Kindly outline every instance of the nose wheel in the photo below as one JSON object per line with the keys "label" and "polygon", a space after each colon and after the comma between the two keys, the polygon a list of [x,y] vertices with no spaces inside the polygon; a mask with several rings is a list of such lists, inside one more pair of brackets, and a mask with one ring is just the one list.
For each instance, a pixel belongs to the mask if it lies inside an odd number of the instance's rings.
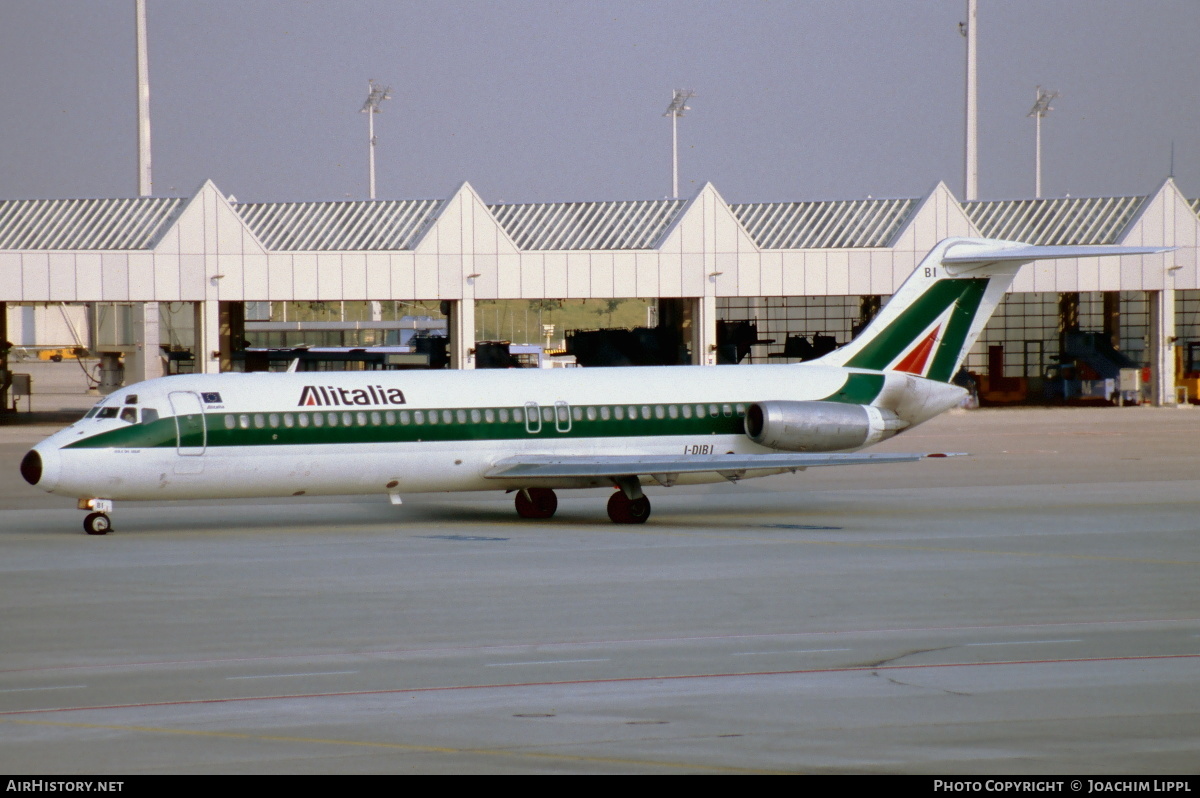
{"label": "nose wheel", "polygon": [[85,532],[89,535],[105,535],[111,530],[111,522],[109,517],[106,513],[100,512],[94,512],[87,515],[84,520],[83,525]]}

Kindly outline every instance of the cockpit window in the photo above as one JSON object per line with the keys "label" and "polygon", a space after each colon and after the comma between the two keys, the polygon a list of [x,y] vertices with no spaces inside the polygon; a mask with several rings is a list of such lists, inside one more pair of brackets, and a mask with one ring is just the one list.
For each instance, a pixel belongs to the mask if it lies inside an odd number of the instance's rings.
{"label": "cockpit window", "polygon": [[126,395],[125,400],[125,405],[133,405],[138,403],[138,396],[135,394]]}
{"label": "cockpit window", "polygon": [[114,407],[104,407],[99,409],[96,417],[99,419],[107,419],[116,418],[118,413],[118,408]]}
{"label": "cockpit window", "polygon": [[158,420],[159,416],[156,409],[147,407],[142,409],[142,424],[150,424]]}
{"label": "cockpit window", "polygon": [[133,407],[126,407],[121,410],[120,415],[120,420],[130,423],[137,423],[137,409]]}
{"label": "cockpit window", "polygon": [[91,418],[96,415],[99,411],[100,407],[93,407],[87,412],[83,418],[86,419]]}

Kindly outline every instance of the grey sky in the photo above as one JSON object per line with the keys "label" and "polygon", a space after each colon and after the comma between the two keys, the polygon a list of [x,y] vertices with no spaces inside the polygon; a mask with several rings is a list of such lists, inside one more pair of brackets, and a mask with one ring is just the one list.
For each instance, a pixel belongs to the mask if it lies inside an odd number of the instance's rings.
{"label": "grey sky", "polygon": [[[710,180],[729,202],[920,196],[941,179],[961,198],[965,43],[956,30],[966,4],[961,0],[734,1],[400,0],[148,0],[155,195],[190,194],[206,177],[242,201],[363,198],[367,195],[366,116],[359,113],[370,77],[392,86],[395,96],[376,119],[379,198],[445,197],[465,179],[489,202],[657,198],[670,192],[670,122],[662,116],[674,87],[692,87],[698,94],[680,125],[681,192],[685,197]],[[980,197],[1026,197],[1033,192],[1033,120],[1027,118],[1038,83],[1063,93],[1043,128],[1044,192],[1048,197],[1150,193],[1167,177],[1174,140],[1176,180],[1188,197],[1200,196],[1200,1],[1185,0],[980,0]],[[133,0],[0,0],[0,198],[136,196],[135,82]]]}

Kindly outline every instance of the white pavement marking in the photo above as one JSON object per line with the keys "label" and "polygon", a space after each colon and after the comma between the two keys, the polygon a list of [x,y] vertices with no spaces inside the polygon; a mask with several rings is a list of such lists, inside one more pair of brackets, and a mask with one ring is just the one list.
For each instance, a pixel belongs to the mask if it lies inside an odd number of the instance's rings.
{"label": "white pavement marking", "polygon": [[1016,641],[994,642],[965,643],[964,646],[990,646],[1013,645],[1028,645],[1041,644],[1064,643],[1073,643],[1084,642],[1080,639],[1057,639],[1059,640]]}
{"label": "white pavement marking", "polygon": [[829,648],[827,649],[791,650],[781,651],[767,651],[745,652],[734,652],[733,656],[749,656],[758,655],[781,654],[799,653],[803,654],[810,653],[839,652],[844,652],[854,650],[850,648]]}
{"label": "white pavement marking", "polygon": [[338,675],[355,674],[359,672],[355,670],[348,670],[346,671],[312,672],[277,674],[242,676],[237,676],[225,677],[229,680],[260,679],[300,677],[307,676]]}
{"label": "white pavement marking", "polygon": [[593,662],[604,662],[611,661],[607,658],[597,658],[595,659],[575,659],[563,660],[541,661],[513,662],[509,663],[487,663],[484,667],[502,667],[528,665],[561,664]]}

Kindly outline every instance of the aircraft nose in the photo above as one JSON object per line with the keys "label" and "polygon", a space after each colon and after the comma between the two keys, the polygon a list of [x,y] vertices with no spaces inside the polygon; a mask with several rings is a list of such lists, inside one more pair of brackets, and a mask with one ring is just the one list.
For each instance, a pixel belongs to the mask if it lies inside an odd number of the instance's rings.
{"label": "aircraft nose", "polygon": [[27,452],[20,464],[20,472],[22,476],[29,484],[47,491],[53,491],[59,483],[60,471],[61,466],[57,451],[44,445],[40,445]]}
{"label": "aircraft nose", "polygon": [[24,479],[31,485],[36,486],[42,477],[43,471],[43,466],[40,454],[35,450],[30,450],[23,458],[20,465],[20,472]]}

